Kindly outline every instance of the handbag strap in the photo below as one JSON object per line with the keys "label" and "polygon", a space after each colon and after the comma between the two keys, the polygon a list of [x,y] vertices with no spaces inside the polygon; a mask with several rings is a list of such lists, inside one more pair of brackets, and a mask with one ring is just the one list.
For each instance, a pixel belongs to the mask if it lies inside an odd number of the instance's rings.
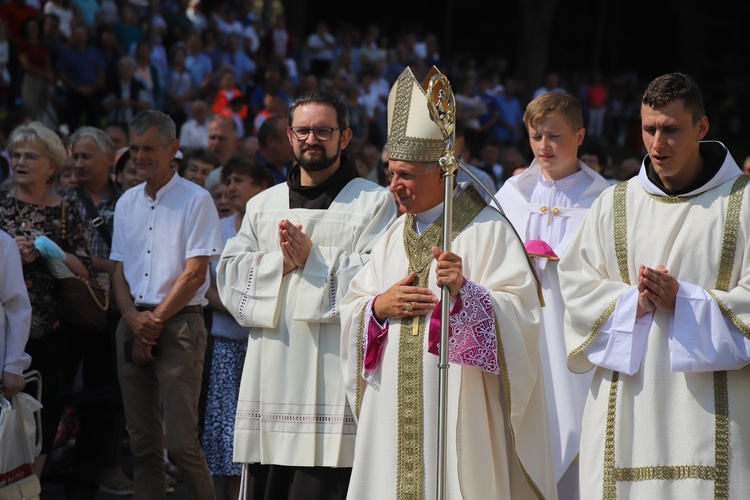
{"label": "handbag strap", "polygon": [[[101,303],[96,296],[89,281],[81,276],[75,275],[75,277],[85,284],[91,296],[99,309],[103,311],[108,311],[110,298],[108,292],[101,283],[96,274],[93,274],[93,278],[97,284],[104,292],[104,304]],[[61,205],[62,210],[61,223],[61,240],[64,241],[67,235],[66,210],[67,198],[63,197]]]}
{"label": "handbag strap", "polygon": [[62,198],[61,209],[62,210],[61,217],[61,241],[65,240],[67,235],[66,212],[66,200],[68,200],[64,197]]}
{"label": "handbag strap", "polygon": [[105,289],[96,275],[93,275],[93,278],[96,282],[99,287],[103,290],[104,296],[104,305],[100,302],[89,281],[79,276],[76,276],[81,282],[85,284],[93,300],[98,308],[103,311],[107,311],[109,307],[110,298],[107,290]]}
{"label": "handbag strap", "polygon": [[[107,227],[103,218],[99,214],[92,200],[82,186],[77,186],[75,189],[86,210],[86,214],[91,221],[93,226],[97,229],[99,233],[108,245],[110,248],[112,243],[112,237]],[[95,213],[97,217],[93,217]]]}

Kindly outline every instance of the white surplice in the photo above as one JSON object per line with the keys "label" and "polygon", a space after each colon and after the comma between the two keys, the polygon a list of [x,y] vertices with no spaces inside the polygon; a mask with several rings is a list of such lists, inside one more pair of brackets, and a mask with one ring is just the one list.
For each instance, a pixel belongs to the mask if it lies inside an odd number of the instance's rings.
{"label": "white surplice", "polygon": [[[611,185],[608,181],[580,161],[576,173],[556,181],[545,180],[538,162],[534,160],[528,169],[521,174],[510,178],[497,193],[496,197],[508,218],[524,242],[540,239],[546,242],[559,258],[564,255],[573,236],[594,200]],[[555,462],[555,475],[558,482],[578,454],[583,410],[592,374],[577,374],[568,370],[563,327],[565,308],[561,294],[557,269],[558,261],[534,256],[535,269],[542,284],[545,303],[543,310],[540,340],[540,351]],[[561,497],[572,498],[577,497],[577,491],[560,491]],[[575,485],[570,485],[568,489],[576,490]]]}
{"label": "white surplice", "polygon": [[[563,296],[567,306],[565,333],[571,370],[581,372],[596,368],[586,405],[581,446],[581,489],[583,498],[657,498],[661,499],[746,498],[750,485],[750,370],[747,365],[750,346],[750,205],[747,181],[722,143],[708,141],[701,144],[701,155],[724,159],[721,167],[711,180],[695,191],[678,196],[668,196],[648,179],[645,164],[637,178],[610,188],[594,203],[559,266]],[[638,266],[664,266],[680,283],[673,314],[657,310],[636,319]]]}
{"label": "white surplice", "polygon": [[[221,300],[240,324],[251,328],[239,395],[234,444],[234,460],[238,462],[295,466],[352,467],[356,424],[346,401],[339,356],[341,301],[353,276],[366,263],[375,242],[396,217],[396,210],[392,196],[387,190],[358,177],[348,183],[325,210],[289,209],[289,190],[287,184],[279,184],[250,199],[238,236],[227,241],[217,271],[217,283]],[[279,222],[287,218],[311,238],[313,245],[305,266],[283,275],[283,259],[279,238]]]}
{"label": "white surplice", "polygon": [[[489,316],[467,328],[474,331],[486,329],[496,336],[497,352],[484,352],[498,361],[500,375],[452,361],[448,373],[446,432],[446,499],[531,498],[556,498],[551,450],[538,353],[539,302],[535,283],[522,245],[507,222],[492,208],[486,207],[477,192],[473,192],[481,211],[454,238],[450,249],[462,258],[463,273],[467,281],[462,290],[463,308],[462,321],[481,311],[480,298],[489,310]],[[402,320],[390,319],[376,368],[363,370],[369,319],[367,312],[374,297],[408,275],[409,265],[404,233],[407,216],[402,216],[377,244],[369,262],[353,280],[342,309],[342,359],[349,399],[359,420],[354,466],[347,498],[359,500],[384,500],[408,498],[436,498],[439,358],[428,351],[428,334],[403,350]],[[440,290],[435,283],[435,259],[428,257],[428,283],[420,283],[440,297]],[[434,215],[418,214],[416,222],[418,234]],[[417,410],[409,424],[404,420],[403,405]],[[417,373],[414,379],[403,379],[402,373]],[[454,203],[454,222],[461,213]],[[407,321],[408,336],[415,334]],[[422,464],[407,470],[404,465]]]}

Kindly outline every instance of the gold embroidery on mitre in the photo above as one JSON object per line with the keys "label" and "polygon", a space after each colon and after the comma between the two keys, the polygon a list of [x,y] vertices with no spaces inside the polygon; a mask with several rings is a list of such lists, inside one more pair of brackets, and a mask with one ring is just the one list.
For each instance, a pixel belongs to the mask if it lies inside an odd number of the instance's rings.
{"label": "gold embroidery on mitre", "polygon": [[[388,158],[405,161],[432,162],[436,161],[445,154],[445,140],[439,127],[430,117],[426,92],[413,75],[411,69],[407,67],[398,78],[394,84],[389,95],[387,109],[388,122],[387,126],[388,132],[387,143],[385,147],[388,153]],[[426,82],[438,70],[434,69],[427,77]]]}

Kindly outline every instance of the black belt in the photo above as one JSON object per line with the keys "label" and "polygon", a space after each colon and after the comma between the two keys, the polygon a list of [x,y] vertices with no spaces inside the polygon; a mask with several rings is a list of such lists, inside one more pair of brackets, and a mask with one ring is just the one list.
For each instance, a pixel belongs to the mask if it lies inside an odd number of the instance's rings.
{"label": "black belt", "polygon": [[[198,313],[203,314],[203,306],[199,305],[188,305],[183,308],[175,314],[185,314]],[[140,305],[135,307],[141,312],[146,311],[154,311],[157,306],[151,305]]]}

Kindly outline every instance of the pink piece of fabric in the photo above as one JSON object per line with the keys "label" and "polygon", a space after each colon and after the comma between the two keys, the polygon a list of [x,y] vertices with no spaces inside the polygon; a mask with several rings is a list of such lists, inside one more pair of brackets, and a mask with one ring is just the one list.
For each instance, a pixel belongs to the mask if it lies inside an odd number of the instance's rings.
{"label": "pink piece of fabric", "polygon": [[378,296],[377,296],[367,305],[366,317],[370,319],[367,322],[367,330],[364,361],[364,368],[369,371],[374,370],[378,365],[382,353],[383,343],[386,337],[388,328],[388,321],[386,320],[385,325],[381,327],[377,322],[372,311],[374,303]]}
{"label": "pink piece of fabric", "polygon": [[[482,286],[465,279],[450,313],[449,348],[449,363],[475,367],[489,373],[500,374],[497,356],[497,339],[495,333],[494,310],[489,292]],[[364,369],[369,372],[375,370],[379,365],[389,325],[387,320],[381,327],[371,312],[377,296],[368,304],[366,312],[367,334],[364,339]],[[441,303],[438,303],[429,320],[428,343],[428,352],[439,356],[439,348],[441,324]]]}
{"label": "pink piece of fabric", "polygon": [[[441,331],[442,307],[442,301],[439,301],[430,318],[429,326],[428,351],[432,354],[439,356],[439,348]],[[464,307],[461,298],[460,292],[449,314],[451,318]],[[449,345],[453,333],[452,329],[449,329]],[[451,353],[449,351],[449,359]]]}
{"label": "pink piece of fabric", "polygon": [[559,258],[554,251],[551,246],[542,240],[538,239],[539,240],[531,240],[524,243],[527,252],[530,256],[537,257],[543,257],[552,260],[559,260]]}
{"label": "pink piece of fabric", "polygon": [[[500,370],[497,355],[497,341],[495,330],[494,308],[488,290],[480,285],[465,279],[450,315],[448,361],[452,363],[467,366],[472,366],[492,374],[499,374]],[[439,356],[441,323],[440,302],[431,315],[428,348],[428,352]]]}

